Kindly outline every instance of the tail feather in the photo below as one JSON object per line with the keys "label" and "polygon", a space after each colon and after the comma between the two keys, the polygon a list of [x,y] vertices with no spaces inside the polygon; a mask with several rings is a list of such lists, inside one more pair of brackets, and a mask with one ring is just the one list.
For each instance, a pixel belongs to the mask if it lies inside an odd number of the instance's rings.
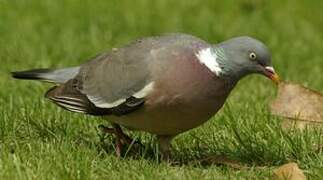
{"label": "tail feather", "polygon": [[77,75],[79,71],[79,67],[73,67],[71,68],[59,69],[55,70],[51,69],[36,69],[24,71],[15,72],[11,72],[13,78],[19,79],[32,80],[37,80],[49,82],[54,83],[60,83],[58,84],[64,83],[73,78]]}
{"label": "tail feather", "polygon": [[45,74],[47,74],[51,72],[53,70],[47,69],[35,69],[31,70],[15,72],[11,72],[13,78],[19,79],[23,79],[38,80],[42,80],[43,78],[42,76]]}

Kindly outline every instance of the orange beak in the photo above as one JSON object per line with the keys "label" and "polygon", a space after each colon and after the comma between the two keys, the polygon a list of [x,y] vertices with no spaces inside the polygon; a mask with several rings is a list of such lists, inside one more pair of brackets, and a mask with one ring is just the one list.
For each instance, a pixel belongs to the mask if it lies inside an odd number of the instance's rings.
{"label": "orange beak", "polygon": [[278,85],[280,83],[280,79],[278,75],[275,71],[273,67],[269,66],[266,66],[265,68],[265,72],[264,74],[274,82]]}

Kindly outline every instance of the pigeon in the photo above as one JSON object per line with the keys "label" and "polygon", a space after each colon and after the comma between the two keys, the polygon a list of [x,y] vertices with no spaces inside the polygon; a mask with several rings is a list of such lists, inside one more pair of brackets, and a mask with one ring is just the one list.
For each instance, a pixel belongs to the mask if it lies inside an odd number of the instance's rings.
{"label": "pigeon", "polygon": [[240,79],[250,74],[262,74],[278,84],[279,78],[271,63],[271,55],[267,47],[259,40],[246,36],[237,37],[215,44],[211,44],[197,37],[181,33],[175,33],[158,36],[143,38],[132,42],[122,48],[114,48],[107,52],[100,54],[79,66],[57,69],[36,69],[24,71],[12,72],[12,76],[17,79],[38,80],[57,84],[46,92],[45,97],[57,105],[69,111],[102,117],[112,124],[112,128],[102,127],[107,132],[112,132],[116,134],[116,152],[119,157],[123,143],[131,143],[132,139],[124,133],[123,129],[142,131],[156,135],[162,157],[170,158],[171,154],[171,141],[175,136],[201,125],[207,121],[220,110],[230,93]]}

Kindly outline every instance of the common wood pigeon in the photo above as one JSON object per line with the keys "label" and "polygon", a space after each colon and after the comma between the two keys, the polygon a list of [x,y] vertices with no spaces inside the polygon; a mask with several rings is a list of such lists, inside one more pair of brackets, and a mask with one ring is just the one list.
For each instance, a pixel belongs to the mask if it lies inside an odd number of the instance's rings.
{"label": "common wood pigeon", "polygon": [[170,142],[176,135],[201,125],[213,116],[223,105],[230,92],[241,78],[249,74],[256,73],[264,75],[278,83],[278,77],[271,64],[271,55],[267,48],[262,42],[250,37],[238,37],[216,44],[212,44],[193,36],[185,34],[168,34],[157,37],[150,37],[138,40],[118,49],[113,49],[105,53],[100,54],[86,63],[76,67],[57,69],[38,69],[11,73],[14,78],[23,79],[39,80],[58,84],[46,93],[46,97],[53,101],[57,105],[70,111],[103,117],[113,125],[113,130],[116,134],[117,144],[117,154],[120,155],[121,143],[130,143],[131,139],[123,133],[121,127],[133,130],[145,131],[157,135],[159,146],[163,156],[167,158],[170,154]]}

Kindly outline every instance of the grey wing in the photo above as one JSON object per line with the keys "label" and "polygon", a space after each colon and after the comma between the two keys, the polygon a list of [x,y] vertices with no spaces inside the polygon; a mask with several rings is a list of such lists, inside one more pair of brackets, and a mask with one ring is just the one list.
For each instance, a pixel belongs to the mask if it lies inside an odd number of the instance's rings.
{"label": "grey wing", "polygon": [[46,97],[48,98],[58,105],[70,111],[95,115],[108,115],[110,114],[121,115],[129,113],[139,108],[144,104],[145,96],[152,90],[154,83],[151,81],[149,67],[151,57],[150,52],[153,46],[141,46],[150,42],[148,39],[145,44],[138,41],[126,47],[103,54],[99,55],[89,62],[81,66],[77,75],[66,83],[51,89],[46,93]]}
{"label": "grey wing", "polygon": [[82,82],[82,87],[81,92],[87,96],[90,101],[98,107],[103,108],[112,108],[126,102],[127,98],[133,97],[136,98],[144,98],[147,93],[152,89],[153,83],[152,84],[149,68],[149,59],[150,57],[148,48],[146,51],[141,48],[134,49],[130,48],[123,48],[97,58],[97,59],[88,63],[81,67],[79,77]]}

